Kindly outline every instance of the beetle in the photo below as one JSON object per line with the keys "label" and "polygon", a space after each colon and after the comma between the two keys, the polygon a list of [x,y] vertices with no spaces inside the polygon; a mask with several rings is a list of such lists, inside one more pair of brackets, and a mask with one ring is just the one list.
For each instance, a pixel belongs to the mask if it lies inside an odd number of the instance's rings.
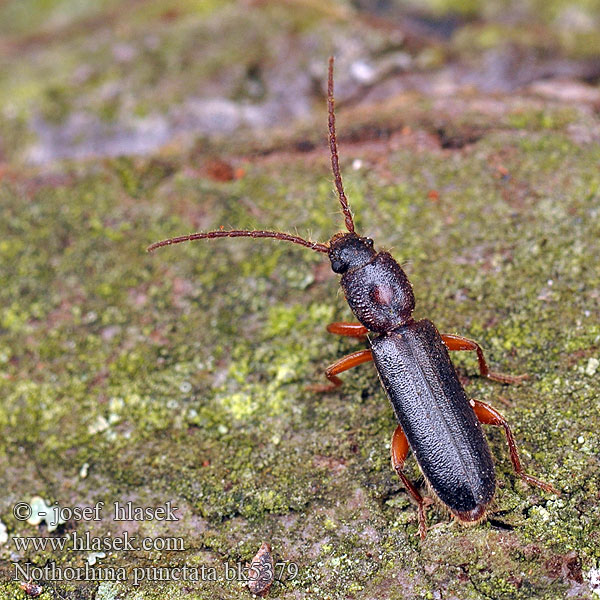
{"label": "beetle", "polygon": [[340,283],[346,299],[359,323],[334,322],[326,328],[331,333],[367,340],[368,347],[337,360],[325,372],[329,384],[312,386],[315,391],[328,392],[342,385],[339,374],[357,365],[372,361],[393,408],[398,423],[391,440],[391,459],[393,468],[418,507],[419,536],[424,540],[426,533],[425,508],[429,501],[407,477],[403,469],[410,448],[431,491],[461,524],[474,524],[483,519],[495,493],[496,483],[494,463],[480,424],[500,426],[504,429],[514,470],[523,480],[550,493],[559,494],[553,486],[525,473],[521,465],[515,441],[508,423],[500,413],[483,401],[468,399],[449,356],[449,351],[475,351],[477,356],[480,375],[505,384],[518,383],[527,378],[490,371],[480,345],[461,336],[440,333],[430,320],[414,321],[415,299],[411,283],[401,267],[389,253],[375,250],[373,240],[357,234],[340,173],[336,134],[333,85],[333,57],[329,58],[328,75],[328,125],[332,172],[347,231],[334,234],[328,243],[314,242],[285,232],[257,230],[222,230],[194,233],[157,242],[148,247],[148,251],[187,241],[228,237],[272,238],[301,245],[314,251],[327,254],[333,271],[341,276]]}

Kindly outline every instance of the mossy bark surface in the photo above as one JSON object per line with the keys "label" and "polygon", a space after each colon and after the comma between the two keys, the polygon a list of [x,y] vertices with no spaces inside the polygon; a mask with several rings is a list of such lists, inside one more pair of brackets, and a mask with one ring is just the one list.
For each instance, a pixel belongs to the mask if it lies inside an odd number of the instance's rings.
{"label": "mossy bark surface", "polygon": [[[527,17],[507,25],[496,4],[432,2],[423,14],[390,9],[390,16],[343,3],[115,2],[84,8],[78,3],[29,1],[2,4],[0,22],[15,24],[0,44],[0,486],[0,598],[27,598],[15,564],[59,568],[63,579],[40,578],[41,598],[231,599],[251,597],[245,583],[225,570],[249,564],[263,542],[270,543],[277,569],[270,595],[277,598],[448,599],[592,598],[600,588],[600,310],[600,91],[589,82],[596,34],[585,25],[600,18],[591,4],[553,3]],[[482,344],[492,369],[531,377],[518,387],[478,379],[474,356],[453,356],[469,395],[498,407],[513,427],[526,471],[560,488],[560,498],[527,486],[513,474],[502,430],[486,429],[497,468],[498,488],[486,521],[462,528],[437,504],[429,507],[427,540],[418,540],[416,509],[390,467],[389,445],[395,418],[371,364],[349,371],[339,392],[317,396],[307,386],[323,382],[324,367],[362,344],[328,335],[324,327],[331,321],[353,319],[325,256],[273,240],[216,240],[145,252],[146,245],[165,237],[221,227],[279,229],[324,242],[343,226],[332,184],[326,134],[324,79],[328,54],[338,54],[338,132],[344,181],[359,230],[401,261],[415,288],[417,318],[430,318],[441,331],[467,336]],[[65,573],[94,561],[89,551],[19,548],[14,538],[84,536],[155,540],[153,549],[105,550],[93,566],[125,570],[127,582],[68,581]],[[67,509],[105,503],[98,520],[70,518],[55,529],[15,519],[13,508],[37,496]],[[145,507],[177,506],[177,520],[115,520],[113,502]],[[525,55],[513,77],[492,79],[486,57],[511,57]],[[205,581],[160,581],[184,566],[201,574]],[[406,471],[419,481],[418,465],[409,457]]]}

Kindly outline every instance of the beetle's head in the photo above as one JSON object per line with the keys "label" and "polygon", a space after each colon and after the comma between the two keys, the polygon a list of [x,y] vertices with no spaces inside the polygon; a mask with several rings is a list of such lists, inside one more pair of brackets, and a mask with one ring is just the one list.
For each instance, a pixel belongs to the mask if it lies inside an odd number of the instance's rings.
{"label": "beetle's head", "polygon": [[376,255],[373,245],[373,240],[365,237],[360,237],[354,233],[338,233],[330,240],[328,253],[331,263],[332,270],[336,273],[342,274],[351,269],[363,266],[372,260]]}

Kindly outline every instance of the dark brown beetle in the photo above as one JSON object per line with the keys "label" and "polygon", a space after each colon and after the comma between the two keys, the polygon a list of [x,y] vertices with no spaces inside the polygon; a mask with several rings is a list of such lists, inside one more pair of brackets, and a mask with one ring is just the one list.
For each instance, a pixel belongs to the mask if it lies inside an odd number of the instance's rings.
{"label": "dark brown beetle", "polygon": [[410,447],[413,451],[424,477],[437,497],[462,524],[471,524],[482,519],[494,495],[496,485],[494,463],[480,423],[504,427],[514,469],[521,479],[550,493],[559,493],[553,486],[527,474],[522,469],[513,435],[506,420],[492,407],[480,401],[468,399],[450,360],[449,351],[476,351],[481,375],[505,384],[521,382],[526,377],[490,372],[480,346],[475,342],[463,337],[439,333],[433,323],[427,320],[416,321],[412,318],[415,302],[412,286],[401,267],[389,253],[375,251],[372,239],[357,235],[340,175],[335,126],[332,56],[329,61],[328,94],[329,140],[334,178],[348,233],[336,233],[327,244],[309,241],[294,235],[275,231],[219,230],[167,239],[151,245],[148,250],[186,241],[227,237],[266,237],[295,243],[328,255],[333,272],[341,274],[341,285],[348,303],[359,323],[331,323],[328,332],[364,339],[370,331],[376,335],[368,339],[369,348],[341,358],[325,371],[330,385],[312,387],[319,392],[330,391],[343,383],[336,375],[362,363],[373,361],[382,384],[391,402],[399,424],[393,434],[391,446],[392,465],[410,494],[418,504],[419,532],[424,539],[426,531],[424,498],[402,471]]}

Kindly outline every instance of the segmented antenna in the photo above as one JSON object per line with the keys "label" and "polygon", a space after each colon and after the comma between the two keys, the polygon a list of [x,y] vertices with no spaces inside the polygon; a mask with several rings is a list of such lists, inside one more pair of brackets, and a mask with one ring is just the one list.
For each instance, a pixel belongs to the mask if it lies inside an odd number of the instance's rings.
{"label": "segmented antenna", "polygon": [[328,253],[328,247],[321,243],[308,241],[298,236],[276,231],[266,231],[258,230],[254,231],[246,230],[219,230],[200,233],[202,232],[166,239],[152,244],[146,249],[149,253],[160,247],[201,239],[209,239],[225,237],[241,237],[264,238],[272,238],[280,240],[287,241],[301,245],[317,252]]}
{"label": "segmented antenna", "polygon": [[355,233],[354,223],[347,199],[344,192],[339,166],[339,161],[335,128],[334,95],[333,70],[334,62],[334,57],[330,56],[329,60],[328,75],[328,115],[329,143],[330,147],[332,168],[336,186],[340,202],[345,218],[345,223],[347,230],[351,233]]}
{"label": "segmented antenna", "polygon": [[[222,230],[202,232],[166,239],[152,244],[146,249],[150,253],[158,248],[189,241],[227,237],[272,238],[301,245],[312,250],[328,254],[329,247],[324,244],[303,239],[301,237],[278,231]],[[351,233],[355,233],[354,223],[347,199],[344,192],[340,171],[335,126],[333,73],[334,59],[332,55],[329,59],[328,76],[328,118],[329,140],[332,167],[335,183],[344,217],[347,230]]]}

